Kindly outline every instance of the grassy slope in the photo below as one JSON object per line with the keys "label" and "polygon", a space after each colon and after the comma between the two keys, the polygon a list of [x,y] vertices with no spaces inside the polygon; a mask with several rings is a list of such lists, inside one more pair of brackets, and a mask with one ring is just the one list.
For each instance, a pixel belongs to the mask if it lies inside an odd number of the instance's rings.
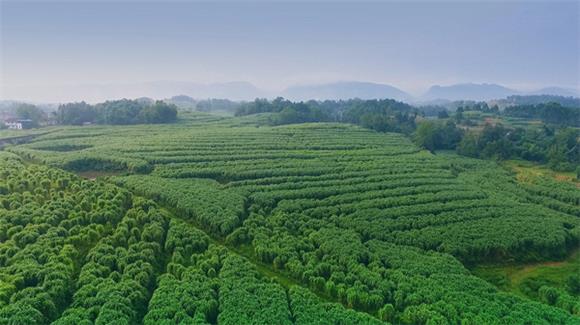
{"label": "grassy slope", "polygon": [[557,172],[545,166],[528,161],[520,160],[507,160],[502,163],[503,166],[516,172],[516,179],[520,182],[527,183],[532,182],[535,178],[545,176],[551,177],[556,180],[570,182],[580,187],[580,181],[576,177],[575,172]]}
{"label": "grassy slope", "polygon": [[[472,271],[475,275],[484,279],[494,284],[500,289],[523,297],[536,298],[526,290],[525,282],[532,280],[539,280],[551,286],[566,290],[566,282],[569,276],[573,274],[580,273],[580,247],[568,256],[565,260],[559,261],[551,261],[529,264],[482,265],[475,267]],[[557,172],[545,166],[522,160],[509,160],[502,163],[503,166],[515,172],[517,181],[524,183],[532,183],[535,178],[547,176],[553,178],[558,181],[571,182],[580,188],[580,183],[573,172]]]}
{"label": "grassy slope", "polygon": [[527,292],[524,283],[528,280],[544,280],[548,285],[566,290],[566,281],[570,275],[580,272],[580,249],[577,249],[566,259],[562,261],[557,261],[528,264],[485,265],[475,267],[472,271],[475,275],[484,279],[494,284],[502,290],[526,297],[535,298]]}

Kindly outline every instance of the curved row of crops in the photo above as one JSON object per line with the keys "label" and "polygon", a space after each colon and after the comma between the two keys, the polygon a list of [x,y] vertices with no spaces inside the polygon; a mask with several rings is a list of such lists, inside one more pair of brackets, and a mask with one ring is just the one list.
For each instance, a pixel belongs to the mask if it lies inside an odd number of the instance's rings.
{"label": "curved row of crops", "polygon": [[[241,126],[234,120],[229,124],[222,120],[201,127],[195,123],[166,127],[101,128],[102,134],[89,138],[78,138],[76,129],[68,129],[40,138],[29,144],[8,149],[23,156],[66,168],[88,154],[129,163],[138,160],[149,166],[152,174],[115,177],[114,181],[130,190],[154,199],[213,236],[269,267],[274,272],[290,279],[331,300],[390,322],[406,324],[445,323],[521,323],[539,321],[556,324],[574,320],[570,313],[580,313],[580,305],[563,310],[500,293],[488,283],[470,274],[460,262],[474,263],[511,259],[523,261],[562,257],[580,241],[580,229],[575,192],[556,186],[548,195],[540,184],[535,187],[518,184],[511,175],[493,163],[447,155],[434,155],[421,151],[403,136],[392,134],[380,134],[350,126],[331,124],[312,124],[278,127]],[[298,322],[298,317],[272,306],[277,322]],[[86,149],[58,152],[47,150],[56,140],[59,146],[84,145]],[[228,323],[213,311],[207,317],[221,323]],[[265,289],[274,298],[279,296],[276,290]],[[295,292],[296,297],[309,296]]]}
{"label": "curved row of crops", "polygon": [[349,310],[338,304],[325,302],[304,288],[294,286],[286,288],[259,273],[253,264],[222,246],[213,244],[205,233],[159,209],[154,202],[133,196],[127,191],[108,183],[87,181],[60,170],[35,165],[25,166],[17,156],[0,152],[0,174],[2,178],[0,204],[0,324],[216,324],[313,324],[313,320],[324,325],[329,318],[356,324],[382,323],[369,315]]}

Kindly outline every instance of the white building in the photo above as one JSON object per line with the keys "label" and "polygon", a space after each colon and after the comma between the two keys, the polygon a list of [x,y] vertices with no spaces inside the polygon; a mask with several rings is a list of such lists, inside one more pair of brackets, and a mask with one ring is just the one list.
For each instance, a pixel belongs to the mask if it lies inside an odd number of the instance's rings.
{"label": "white building", "polygon": [[24,119],[26,120],[6,120],[5,123],[8,129],[14,129],[16,130],[27,129],[31,127],[32,121],[28,119]]}

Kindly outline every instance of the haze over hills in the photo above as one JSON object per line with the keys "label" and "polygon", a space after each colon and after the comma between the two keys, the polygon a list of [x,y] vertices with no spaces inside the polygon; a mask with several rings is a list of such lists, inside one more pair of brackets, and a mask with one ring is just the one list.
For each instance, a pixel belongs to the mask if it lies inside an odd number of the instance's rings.
{"label": "haze over hills", "polygon": [[[233,100],[252,100],[259,97],[269,97],[268,93],[259,89],[250,83],[241,81],[209,84],[185,81],[153,81],[149,82],[109,84],[86,84],[39,87],[12,87],[8,91],[4,90],[3,95],[4,99],[38,102],[60,102],[83,101],[94,103],[114,99],[147,97],[159,99],[166,98],[181,94],[187,95],[194,98],[227,98]],[[10,93],[10,98],[5,94]]]}
{"label": "haze over hills", "polygon": [[433,85],[422,97],[426,100],[442,99],[453,100],[459,100],[463,99],[474,100],[487,100],[491,99],[504,98],[510,95],[520,94],[519,91],[495,84],[481,84],[467,83],[465,84],[456,84],[447,86]]}
{"label": "haze over hills", "polygon": [[[512,95],[554,95],[570,97],[580,97],[579,90],[556,87],[548,87],[533,91],[523,91],[496,84],[486,84],[466,83],[443,86],[435,85],[429,88],[427,92],[421,95],[414,96],[392,85],[371,82],[351,81],[344,81],[316,84],[291,86],[281,90],[266,90],[258,87],[249,82],[240,81],[217,83],[205,83],[182,81],[155,81],[151,82],[112,84],[89,84],[69,86],[55,86],[31,88],[11,88],[10,92],[4,91],[2,99],[41,103],[51,103],[81,101],[93,103],[114,99],[147,97],[157,99],[170,98],[177,95],[185,95],[195,99],[217,98],[238,101],[250,101],[256,98],[268,98],[272,99],[279,96],[295,101],[318,100],[336,100],[356,98],[365,99],[372,99],[389,98],[410,103],[425,102],[432,103],[441,101],[466,100],[489,100],[505,98]],[[7,92],[11,97],[6,96]]]}
{"label": "haze over hills", "polygon": [[408,101],[412,99],[411,95],[397,88],[390,85],[367,82],[345,81],[340,82],[312,85],[291,86],[282,92],[282,97],[292,100],[307,100],[311,99],[320,100],[336,100],[353,98],[368,99],[372,99],[389,98],[401,101]]}
{"label": "haze over hills", "polygon": [[422,97],[423,100],[434,100],[438,99],[455,100],[489,100],[503,98],[513,95],[547,95],[570,96],[575,97],[579,96],[579,92],[572,89],[569,89],[557,87],[548,87],[533,91],[527,92],[509,88],[498,84],[489,84],[485,83],[481,84],[471,83],[465,83],[446,86],[433,85]]}
{"label": "haze over hills", "polygon": [[567,88],[555,87],[547,87],[539,90],[528,93],[526,94],[529,95],[552,95],[570,97],[580,97],[580,91],[572,89]]}

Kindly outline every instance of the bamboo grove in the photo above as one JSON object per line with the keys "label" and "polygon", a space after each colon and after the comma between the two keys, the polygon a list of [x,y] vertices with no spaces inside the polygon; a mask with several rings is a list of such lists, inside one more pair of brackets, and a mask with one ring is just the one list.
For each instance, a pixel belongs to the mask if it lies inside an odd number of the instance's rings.
{"label": "bamboo grove", "polygon": [[[260,124],[261,116],[221,118],[197,115],[177,124],[160,126],[66,127],[38,137],[28,144],[8,147],[2,155],[0,194],[0,324],[428,324],[574,324],[580,322],[580,302],[577,295],[541,288],[542,302],[505,293],[469,272],[469,265],[505,260],[528,262],[562,258],[578,245],[580,238],[580,195],[576,187],[547,179],[524,184],[493,162],[423,151],[401,134],[383,134],[344,124],[318,123],[273,127]],[[119,175],[86,181],[62,169],[76,172],[89,170],[114,171]]]}

